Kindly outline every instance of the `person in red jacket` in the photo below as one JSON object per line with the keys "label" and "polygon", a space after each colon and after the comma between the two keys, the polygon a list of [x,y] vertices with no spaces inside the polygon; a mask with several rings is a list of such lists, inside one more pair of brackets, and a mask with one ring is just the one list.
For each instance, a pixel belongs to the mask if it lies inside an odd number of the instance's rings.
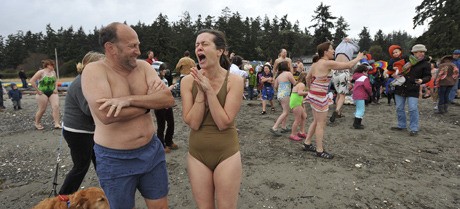
{"label": "person in red jacket", "polygon": [[352,82],[354,82],[353,93],[352,97],[356,106],[355,115],[353,126],[356,129],[362,129],[365,127],[361,123],[364,116],[365,110],[365,101],[369,99],[370,96],[372,96],[372,87],[369,79],[367,74],[369,69],[367,65],[362,64],[358,66],[355,70],[352,78]]}

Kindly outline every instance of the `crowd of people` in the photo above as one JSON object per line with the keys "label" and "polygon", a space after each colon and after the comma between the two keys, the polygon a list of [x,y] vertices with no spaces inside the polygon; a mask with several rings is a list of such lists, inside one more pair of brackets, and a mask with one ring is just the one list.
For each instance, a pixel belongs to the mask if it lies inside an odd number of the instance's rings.
{"label": "crowd of people", "polygon": [[[61,126],[54,60],[44,60],[42,68],[30,80],[32,87],[35,91],[38,108],[34,123],[36,129],[42,130],[41,119],[48,104],[51,104],[55,129],[60,129],[70,149],[73,165],[58,194],[67,195],[77,191],[92,161],[102,187],[112,208],[133,208],[136,189],[141,192],[148,208],[168,208],[168,181],[165,154],[179,148],[174,142],[174,91],[179,89],[182,102],[182,119],[190,128],[187,160],[187,169],[194,199],[198,208],[236,208],[242,177],[242,166],[238,135],[235,121],[243,100],[261,99],[262,107],[261,115],[267,114],[267,107],[276,115],[276,103],[280,107],[279,116],[271,127],[267,127],[272,135],[279,137],[286,133],[290,140],[301,142],[304,150],[320,158],[331,159],[335,156],[324,148],[323,143],[327,122],[337,123],[336,118],[343,117],[344,100],[350,95],[356,105],[352,128],[364,129],[363,121],[367,103],[379,104],[383,94],[388,98],[388,105],[395,103],[396,124],[390,130],[399,131],[408,130],[409,136],[416,136],[420,130],[418,104],[420,98],[433,97],[435,113],[445,114],[459,92],[460,49],[436,61],[425,55],[427,48],[421,44],[414,45],[407,56],[399,45],[391,45],[388,50],[391,57],[387,66],[376,65],[370,54],[359,52],[359,46],[347,37],[334,49],[332,42],[325,42],[318,45],[311,67],[307,71],[301,60],[292,61],[287,55],[287,49],[281,49],[273,65],[270,61],[262,65],[254,66],[244,62],[242,57],[233,53],[228,57],[228,47],[224,33],[216,30],[202,30],[197,33],[195,44],[196,65],[188,50],[174,68],[180,75],[177,82],[173,82],[170,67],[165,63],[161,64],[158,73],[150,66],[156,59],[152,51],[148,51],[146,61],[137,59],[141,54],[137,34],[129,25],[113,22],[100,30],[100,41],[105,53],[89,52],[77,66],[79,74],[69,88],[65,100],[63,121]],[[21,109],[21,93],[15,84],[8,93],[15,109]],[[307,105],[310,105],[312,121],[307,128]],[[24,88],[28,88],[24,71],[20,75]],[[333,114],[328,118],[329,106],[335,103]],[[409,124],[406,118],[406,102],[408,106]],[[151,112],[152,108],[156,119],[156,129]],[[294,118],[291,125],[289,119],[291,113]]]}
{"label": "crowd of people", "polygon": [[[273,70],[279,74],[272,77],[271,85],[266,87],[267,81],[261,76],[258,82],[268,89],[274,89],[283,111],[274,126],[269,130],[276,136],[281,136],[284,130],[290,130],[283,124],[280,132],[276,130],[280,122],[286,119],[286,115],[292,112],[295,118],[289,139],[297,141],[304,137],[304,151],[316,151],[316,156],[331,159],[333,155],[324,151],[322,143],[328,108],[335,101],[335,110],[328,121],[334,123],[338,117],[343,117],[342,110],[345,96],[350,94],[356,109],[354,116],[353,127],[357,129],[364,129],[362,122],[364,117],[365,107],[368,103],[380,104],[380,99],[384,94],[388,99],[388,105],[392,105],[391,100],[395,103],[396,108],[397,124],[390,130],[399,131],[408,130],[409,136],[417,136],[420,129],[418,104],[420,98],[433,97],[435,114],[443,114],[447,112],[449,104],[456,104],[454,100],[459,88],[458,69],[460,65],[460,50],[455,50],[452,55],[445,56],[438,60],[434,60],[424,54],[428,51],[423,44],[415,44],[408,55],[404,55],[401,47],[397,45],[389,46],[389,53],[391,57],[388,63],[388,67],[383,66],[383,61],[375,62],[369,53],[358,53],[355,59],[351,59],[360,48],[349,39],[345,38],[334,51],[331,44],[327,42],[318,46],[317,54],[306,79],[306,85],[304,90],[308,92],[303,99],[304,103],[310,103],[312,111],[313,120],[306,135],[302,132],[303,127],[299,127],[299,117],[305,118],[304,112],[295,111],[294,107],[289,107],[287,114],[282,101],[286,96],[291,96],[290,102],[295,103],[299,98],[298,90],[286,94],[286,89],[290,90],[290,82],[285,85],[277,86],[274,81],[281,80],[286,83],[282,71]],[[267,100],[271,101],[274,97],[268,97],[262,90],[262,114],[265,114]],[[409,120],[407,123],[405,106],[408,103]],[[314,134],[317,145],[312,145],[311,140]],[[261,75],[272,75],[268,70]]]}

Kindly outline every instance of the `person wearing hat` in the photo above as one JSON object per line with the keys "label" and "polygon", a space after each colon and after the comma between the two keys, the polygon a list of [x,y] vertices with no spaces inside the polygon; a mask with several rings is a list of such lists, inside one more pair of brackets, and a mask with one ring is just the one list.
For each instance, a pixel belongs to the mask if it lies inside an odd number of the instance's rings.
{"label": "person wearing hat", "polygon": [[435,80],[435,84],[438,89],[438,99],[439,97],[438,106],[438,110],[434,113],[441,114],[447,113],[449,103],[448,98],[452,88],[458,88],[454,85],[458,80],[458,76],[459,72],[457,66],[453,62],[454,60],[452,55],[448,55],[441,58],[438,72],[436,73]]}
{"label": "person wearing hat", "polygon": [[398,123],[396,127],[392,127],[391,130],[396,130],[401,131],[407,129],[406,120],[405,105],[407,101],[409,112],[409,131],[410,136],[414,136],[418,134],[419,128],[419,119],[418,102],[420,85],[429,82],[431,79],[431,68],[429,62],[429,58],[424,54],[427,50],[425,46],[421,44],[417,44],[412,47],[411,53],[412,52],[402,69],[395,69],[402,73],[397,75],[393,75],[393,77],[399,77],[403,76],[405,78],[405,82],[399,86],[395,86],[395,92],[396,110]]}
{"label": "person wearing hat", "polygon": [[[450,103],[453,104],[458,104],[454,102],[455,98],[460,96],[460,81],[459,83],[460,78],[458,79],[457,79],[455,84],[451,90],[448,98]],[[460,49],[457,49],[453,51],[453,63],[458,67],[456,68],[460,69]]]}

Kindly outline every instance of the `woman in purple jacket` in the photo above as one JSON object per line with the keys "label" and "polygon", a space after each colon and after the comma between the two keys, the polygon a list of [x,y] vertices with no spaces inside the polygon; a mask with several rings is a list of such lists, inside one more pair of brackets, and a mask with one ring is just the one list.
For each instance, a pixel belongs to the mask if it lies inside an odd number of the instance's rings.
{"label": "woman in purple jacket", "polygon": [[368,67],[365,65],[359,65],[355,70],[352,78],[352,82],[354,81],[353,93],[352,97],[355,103],[356,108],[354,121],[353,126],[356,129],[363,129],[364,127],[361,123],[364,116],[365,110],[365,102],[371,95],[372,97],[372,89],[368,76],[367,77]]}

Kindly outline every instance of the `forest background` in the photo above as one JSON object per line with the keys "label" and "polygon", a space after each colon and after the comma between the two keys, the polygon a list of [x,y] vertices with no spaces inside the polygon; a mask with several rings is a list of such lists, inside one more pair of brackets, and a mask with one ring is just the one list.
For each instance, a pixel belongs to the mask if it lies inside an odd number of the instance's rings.
{"label": "forest background", "polygon": [[[141,58],[146,58],[147,50],[153,50],[156,58],[173,66],[182,57],[185,50],[194,51],[195,33],[202,29],[209,28],[223,31],[226,35],[230,47],[229,51],[234,52],[247,60],[256,60],[265,61],[276,59],[281,48],[287,49],[289,57],[294,58],[313,55],[318,44],[328,40],[333,41],[336,46],[342,38],[356,34],[347,34],[350,26],[342,16],[336,17],[330,11],[330,6],[322,3],[315,9],[314,14],[310,20],[311,24],[308,28],[300,28],[298,20],[293,23],[287,20],[288,15],[276,16],[272,19],[266,17],[242,17],[237,11],[233,12],[227,7],[222,10],[221,15],[217,17],[199,15],[194,21],[188,12],[184,12],[180,20],[175,22],[170,22],[167,16],[160,13],[156,19],[150,24],[139,22],[135,25],[130,25],[137,31],[141,44],[140,48],[142,53]],[[92,33],[86,33],[82,26],[77,29],[73,27],[54,29],[48,24],[45,32],[36,33],[19,31],[6,37],[0,36],[0,74],[5,78],[17,78],[18,70],[24,69],[29,78],[39,69],[41,60],[48,58],[54,59],[57,50],[60,77],[72,77],[76,75],[75,66],[88,51],[103,51],[98,42],[99,28],[95,27]],[[430,52],[426,53],[434,58],[439,58],[445,55],[451,54],[453,50],[460,47],[460,23],[458,17],[458,8],[460,8],[460,1],[444,0],[423,0],[420,5],[415,8],[416,14],[413,18],[413,28],[428,23],[428,28],[420,37],[413,37],[405,31],[396,31],[386,34],[380,29],[372,36],[367,27],[363,27],[356,40],[362,50],[370,52],[375,60],[389,60],[387,48],[394,43],[401,46],[407,54],[413,44],[418,43],[425,44]],[[313,28],[313,35],[308,31]]]}

